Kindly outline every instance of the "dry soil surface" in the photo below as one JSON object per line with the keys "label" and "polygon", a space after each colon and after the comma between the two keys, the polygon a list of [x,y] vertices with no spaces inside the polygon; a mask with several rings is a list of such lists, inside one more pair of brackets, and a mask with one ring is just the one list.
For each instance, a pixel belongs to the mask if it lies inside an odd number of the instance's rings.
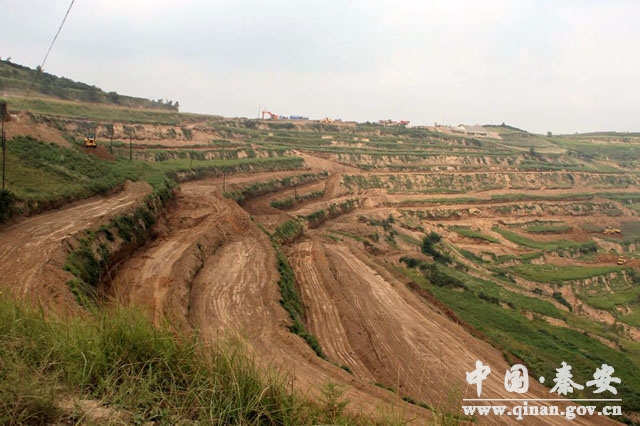
{"label": "dry soil surface", "polygon": [[127,182],[123,190],[116,194],[105,197],[95,197],[68,205],[64,208],[31,217],[22,218],[0,228],[0,273],[2,277],[1,286],[7,289],[18,297],[41,302],[46,306],[70,309],[76,305],[75,300],[68,290],[66,283],[73,276],[62,269],[70,246],[65,242],[73,235],[88,228],[94,228],[109,221],[113,217],[124,214],[135,209],[151,191],[150,185],[143,183],[135,183]]}
{"label": "dry soil surface", "polygon": [[[372,262],[364,251],[354,245],[333,243],[312,235],[289,248],[290,261],[295,271],[306,312],[309,331],[317,336],[331,362],[324,361],[315,355],[304,341],[287,330],[291,322],[281,305],[274,251],[267,237],[240,207],[221,196],[221,183],[219,179],[185,183],[161,236],[121,265],[114,284],[114,291],[123,299],[148,307],[158,321],[167,317],[178,330],[197,329],[205,342],[216,344],[229,338],[241,341],[263,366],[275,367],[286,373],[296,389],[314,396],[328,380],[346,385],[352,408],[371,413],[392,403],[409,419],[421,424],[432,417],[432,412],[400,402],[399,396],[409,396],[420,401],[426,401],[448,413],[459,413],[462,398],[475,398],[475,388],[466,384],[464,371],[471,371],[479,359],[495,371],[483,385],[483,394],[496,398],[514,397],[504,390],[503,375],[509,367],[498,350],[469,334]],[[548,398],[548,389],[532,382],[529,393],[518,397]],[[564,424],[564,418],[528,418],[528,424]],[[518,423],[512,418],[488,417],[484,423]],[[380,383],[399,390],[396,395],[373,384]],[[607,419],[599,416],[593,423],[607,423]],[[346,373],[339,365],[348,366],[354,374]],[[583,417],[576,424],[591,424]]]}

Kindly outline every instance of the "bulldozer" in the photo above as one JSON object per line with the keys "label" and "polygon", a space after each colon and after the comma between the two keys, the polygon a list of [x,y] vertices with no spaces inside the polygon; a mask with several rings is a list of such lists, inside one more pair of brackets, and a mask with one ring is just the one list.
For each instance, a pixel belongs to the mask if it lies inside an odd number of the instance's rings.
{"label": "bulldozer", "polygon": [[603,234],[608,235],[612,235],[623,232],[619,229],[610,227],[611,226],[607,226],[602,232]]}
{"label": "bulldozer", "polygon": [[85,137],[84,142],[84,146],[87,148],[96,148],[97,146],[96,136],[95,133],[90,133]]}
{"label": "bulldozer", "polygon": [[617,265],[625,265],[627,262],[627,260],[625,256],[624,255],[620,255],[617,261]]}

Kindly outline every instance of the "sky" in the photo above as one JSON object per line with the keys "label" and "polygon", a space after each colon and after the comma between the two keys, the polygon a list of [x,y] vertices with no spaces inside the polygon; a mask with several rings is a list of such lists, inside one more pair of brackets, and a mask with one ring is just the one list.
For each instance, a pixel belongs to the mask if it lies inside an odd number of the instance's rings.
{"label": "sky", "polygon": [[[301,115],[316,119],[327,117],[362,122],[383,119],[410,120],[413,125],[507,123],[536,133],[567,133],[611,130],[640,132],[640,0],[297,0],[76,0],[44,68],[47,72],[131,96],[180,101],[181,111],[215,114],[231,117],[258,117],[261,107],[282,115]],[[0,0],[3,34],[0,38],[0,58],[34,68],[41,63],[71,1],[67,0]]]}

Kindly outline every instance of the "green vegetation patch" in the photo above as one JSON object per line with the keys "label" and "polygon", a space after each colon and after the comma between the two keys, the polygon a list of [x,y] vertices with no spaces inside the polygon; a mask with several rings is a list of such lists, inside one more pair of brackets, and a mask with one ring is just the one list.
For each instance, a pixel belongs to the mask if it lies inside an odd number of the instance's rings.
{"label": "green vegetation patch", "polygon": [[324,191],[315,191],[294,197],[289,197],[284,199],[271,201],[271,206],[278,209],[287,209],[293,207],[295,204],[303,202],[310,199],[320,198],[320,197],[324,196]]}
{"label": "green vegetation patch", "polygon": [[509,270],[527,279],[539,282],[562,283],[567,281],[585,279],[621,271],[624,269],[619,266],[566,266],[546,265],[524,264],[510,267]]}
{"label": "green vegetation patch", "polygon": [[[640,375],[637,360],[630,355],[609,347],[584,333],[550,325],[542,320],[531,321],[517,311],[506,309],[470,291],[455,291],[448,288],[435,286],[430,289],[438,299],[454,310],[459,317],[487,335],[495,342],[499,342],[506,352],[525,362],[532,377],[547,377],[547,383],[553,384],[550,379],[554,377],[563,360],[572,366],[573,380],[581,384],[593,379],[594,371],[605,363],[615,367],[617,376],[622,378],[622,384],[617,386],[618,392],[617,397],[622,398],[624,410],[640,411]],[[572,397],[576,398],[599,398],[598,394],[592,394],[593,388],[587,388]]]}
{"label": "green vegetation patch", "polygon": [[489,242],[498,244],[499,240],[493,237],[485,235],[478,231],[473,230],[469,227],[461,226],[453,226],[448,229],[458,234],[466,237],[471,238],[482,240]]}
{"label": "green vegetation patch", "polygon": [[97,194],[104,194],[116,189],[128,180],[136,181],[140,180],[149,182],[155,189],[163,188],[168,180],[178,180],[230,173],[299,168],[305,161],[298,157],[253,158],[209,161],[171,160],[156,163],[152,162],[119,160],[111,161],[101,159],[96,156],[85,154],[79,150],[41,142],[28,137],[18,137],[7,142],[7,191],[0,192],[0,219],[8,219],[11,215],[26,211],[36,212]]}
{"label": "green vegetation patch", "polygon": [[353,198],[337,203],[331,203],[327,209],[323,209],[317,210],[304,217],[308,222],[310,228],[316,228],[326,221],[332,219],[356,209],[360,204],[360,199]]}
{"label": "green vegetation patch", "polygon": [[120,162],[109,162],[92,155],[87,155],[79,151],[60,147],[54,144],[47,144],[28,137],[18,137],[7,142],[7,188],[19,199],[30,201],[48,201],[107,192],[128,179],[137,180],[138,176],[144,174],[146,167]]}
{"label": "green vegetation patch", "polygon": [[[76,103],[38,98],[11,98],[9,104],[10,111],[23,110],[38,114],[62,117],[84,119],[106,122],[118,122],[177,126],[189,120],[194,115],[181,114],[176,111],[170,111],[136,108],[132,108],[96,103]],[[204,119],[207,116],[199,116]]]}
{"label": "green vegetation patch", "polygon": [[281,225],[276,228],[273,235],[277,239],[279,243],[289,243],[294,241],[301,236],[302,236],[304,228],[300,222],[296,220],[288,220]]}
{"label": "green vegetation patch", "polygon": [[288,312],[294,324],[288,327],[291,332],[303,338],[319,357],[323,359],[327,359],[320,344],[315,336],[307,332],[304,322],[304,312],[303,305],[297,290],[295,275],[290,265],[287,257],[272,236],[272,243],[277,255],[277,266],[280,277],[278,283],[282,298],[280,302],[284,309]]}
{"label": "green vegetation patch", "polygon": [[607,310],[613,310],[618,306],[626,306],[633,304],[635,309],[640,308],[640,286],[636,286],[627,289],[603,292],[596,295],[583,297],[583,300],[588,304],[596,308]]}
{"label": "green vegetation patch", "polygon": [[45,318],[42,311],[26,307],[0,295],[0,402],[0,424],[64,424],[71,418],[91,419],[78,408],[62,409],[62,402],[72,400],[94,400],[111,411],[109,419],[122,424],[204,424],[217,425],[244,424],[248,425],[361,424],[366,420],[345,414],[329,402],[346,401],[341,397],[313,402],[290,391],[289,379],[271,370],[261,370],[239,345],[202,346],[189,336],[179,340],[169,328],[157,327],[138,310],[120,307],[91,313],[67,322]]}
{"label": "green vegetation patch", "polygon": [[227,192],[224,195],[228,198],[230,198],[241,204],[249,199],[285,188],[291,187],[310,182],[313,182],[327,177],[328,173],[326,171],[315,174],[313,173],[307,173],[294,176],[290,176],[278,179],[273,179],[266,182],[257,182],[239,190]]}
{"label": "green vegetation patch", "polygon": [[597,250],[597,246],[595,242],[591,241],[585,242],[578,242],[566,240],[541,241],[533,240],[515,232],[497,227],[491,229],[498,233],[508,240],[522,246],[538,250],[550,251],[559,250],[568,250],[578,252],[583,254],[593,252]]}

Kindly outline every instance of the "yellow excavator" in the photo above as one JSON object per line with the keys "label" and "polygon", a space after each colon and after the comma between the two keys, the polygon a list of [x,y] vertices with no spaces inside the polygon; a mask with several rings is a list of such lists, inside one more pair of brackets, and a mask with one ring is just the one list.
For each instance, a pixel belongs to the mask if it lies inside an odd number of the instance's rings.
{"label": "yellow excavator", "polygon": [[84,146],[87,148],[96,148],[97,146],[96,136],[95,133],[90,133],[85,137],[84,142]]}
{"label": "yellow excavator", "polygon": [[612,235],[617,234],[622,232],[621,230],[617,228],[613,228],[609,226],[607,226],[602,232],[603,234],[608,235]]}
{"label": "yellow excavator", "polygon": [[624,255],[620,255],[617,262],[618,265],[625,265],[627,262],[627,260],[625,256]]}

